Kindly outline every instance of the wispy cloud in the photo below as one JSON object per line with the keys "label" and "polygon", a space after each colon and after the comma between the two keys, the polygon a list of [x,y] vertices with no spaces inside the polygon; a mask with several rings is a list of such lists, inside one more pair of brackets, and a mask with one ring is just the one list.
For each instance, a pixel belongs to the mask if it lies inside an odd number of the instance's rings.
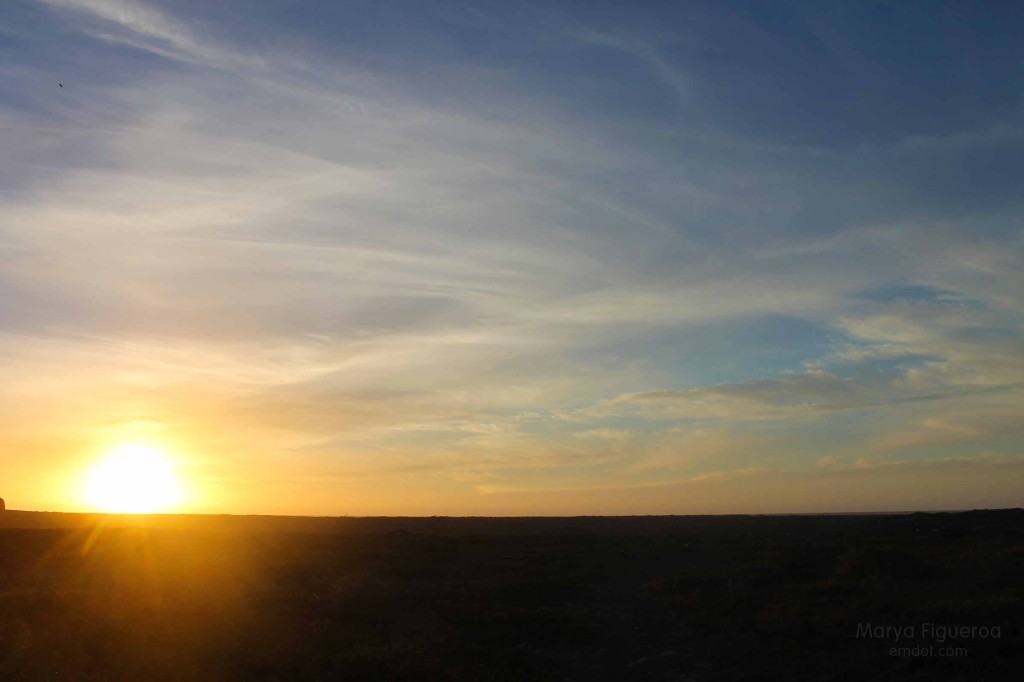
{"label": "wispy cloud", "polygon": [[247,63],[255,63],[255,59],[247,59],[219,44],[210,36],[202,37],[187,23],[179,20],[151,4],[129,0],[36,0],[61,12],[67,12],[87,22],[81,29],[98,39],[126,45],[151,52],[160,56],[181,60],[205,66],[237,67]]}
{"label": "wispy cloud", "polygon": [[[0,67],[0,133],[6,142],[0,172],[0,348],[11,361],[0,388],[10,443],[82,457],[99,432],[148,427],[178,434],[222,481],[251,475],[254,491],[278,478],[313,481],[324,501],[336,485],[364,501],[396,489],[419,504],[459,494],[469,509],[479,492],[587,489],[736,476],[771,487],[772,472],[842,468],[867,453],[882,460],[946,456],[948,448],[1001,447],[1015,434],[1024,370],[1019,174],[1022,121],[1004,100],[1016,76],[998,69],[977,73],[981,109],[953,90],[941,111],[890,85],[851,48],[869,25],[835,26],[784,15],[776,36],[749,18],[703,6],[634,10],[532,5],[453,13],[447,6],[309,6],[280,15],[276,6],[191,6],[124,0],[25,0],[11,10],[10,49]],[[999,64],[1016,63],[1017,46],[998,44]],[[890,104],[934,113],[916,123]],[[896,55],[883,70],[913,78]],[[847,75],[825,88],[823,72]]]}

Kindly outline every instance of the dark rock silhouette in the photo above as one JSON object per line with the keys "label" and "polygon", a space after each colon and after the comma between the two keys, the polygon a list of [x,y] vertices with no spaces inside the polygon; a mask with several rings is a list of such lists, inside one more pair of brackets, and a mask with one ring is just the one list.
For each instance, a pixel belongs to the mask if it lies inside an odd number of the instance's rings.
{"label": "dark rock silhouette", "polygon": [[4,511],[5,509],[5,503],[3,499],[4,498],[0,498],[0,512]]}

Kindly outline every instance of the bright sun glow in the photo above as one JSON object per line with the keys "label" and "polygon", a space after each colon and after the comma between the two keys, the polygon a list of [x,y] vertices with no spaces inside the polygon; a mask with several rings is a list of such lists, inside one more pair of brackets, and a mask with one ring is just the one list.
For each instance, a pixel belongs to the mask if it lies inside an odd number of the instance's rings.
{"label": "bright sun glow", "polygon": [[151,513],[169,510],[179,504],[183,496],[182,486],[174,471],[173,464],[164,452],[154,447],[132,444],[116,448],[88,472],[85,484],[84,496],[87,503],[100,510],[113,513]]}

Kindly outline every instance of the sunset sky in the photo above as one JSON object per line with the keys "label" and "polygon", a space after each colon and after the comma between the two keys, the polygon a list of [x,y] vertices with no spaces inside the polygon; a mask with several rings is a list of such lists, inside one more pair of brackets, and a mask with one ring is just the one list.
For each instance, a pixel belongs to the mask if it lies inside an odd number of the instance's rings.
{"label": "sunset sky", "polygon": [[86,473],[110,452],[153,447],[171,460],[186,492],[175,511],[323,515],[520,515],[855,511],[1024,506],[1024,11],[1019,3],[729,2],[246,2],[95,0],[6,0],[0,7],[0,493],[14,509],[84,511]]}

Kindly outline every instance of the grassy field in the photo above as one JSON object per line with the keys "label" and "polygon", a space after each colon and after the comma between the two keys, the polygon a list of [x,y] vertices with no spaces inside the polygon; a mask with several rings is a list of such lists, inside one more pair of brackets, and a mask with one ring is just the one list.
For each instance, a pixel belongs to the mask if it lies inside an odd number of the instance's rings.
{"label": "grassy field", "polygon": [[[6,511],[0,514],[0,680],[563,680],[1017,679],[1024,668],[1024,510],[955,513],[858,516],[759,516],[517,519],[204,517],[200,516],[107,517]],[[950,627],[974,629],[951,638]]]}

